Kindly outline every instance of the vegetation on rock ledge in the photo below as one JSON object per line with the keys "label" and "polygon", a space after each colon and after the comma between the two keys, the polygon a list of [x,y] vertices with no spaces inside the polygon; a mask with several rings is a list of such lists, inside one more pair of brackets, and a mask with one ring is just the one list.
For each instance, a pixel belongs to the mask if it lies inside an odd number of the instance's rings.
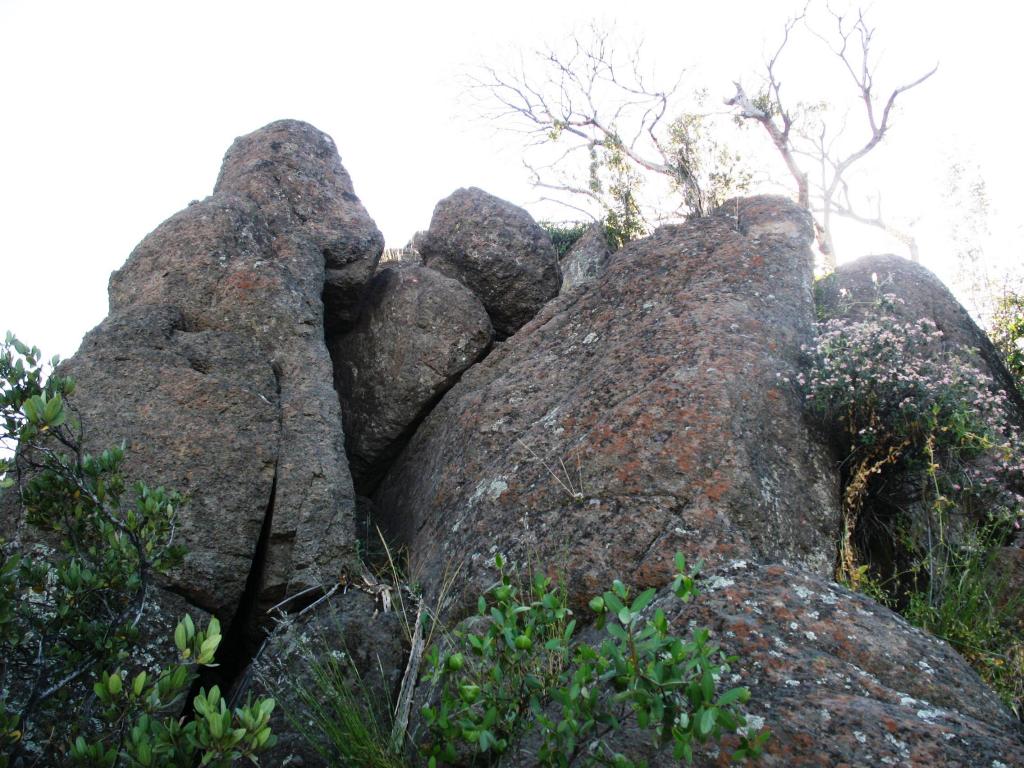
{"label": "vegetation on rock ledge", "polygon": [[1020,529],[1024,508],[1024,439],[1007,417],[1007,393],[995,389],[990,378],[965,362],[968,352],[950,346],[931,320],[904,323],[885,313],[895,296],[880,296],[877,318],[865,321],[834,319],[820,323],[807,374],[798,379],[813,410],[839,441],[843,462],[843,526],[836,566],[836,578],[867,593],[954,645],[1020,716],[1024,702],[1024,644],[1020,636],[1020,600],[1006,593],[1006,585],[991,567],[996,548],[1009,543]]}

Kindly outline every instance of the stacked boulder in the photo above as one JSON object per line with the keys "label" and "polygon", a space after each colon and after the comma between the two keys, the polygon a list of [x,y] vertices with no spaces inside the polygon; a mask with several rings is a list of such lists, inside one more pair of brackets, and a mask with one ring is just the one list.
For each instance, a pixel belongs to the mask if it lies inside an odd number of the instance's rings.
{"label": "stacked boulder", "polygon": [[526,211],[476,188],[458,190],[437,205],[429,229],[415,237],[415,247],[424,263],[405,262],[389,263],[377,273],[362,300],[360,318],[350,332],[329,336],[335,371],[335,382],[343,407],[349,460],[359,493],[370,493],[428,411],[468,368],[487,353],[495,336],[502,339],[516,332],[559,292],[560,275],[551,240]]}
{"label": "stacked boulder", "polygon": [[429,228],[415,243],[426,266],[464,283],[479,297],[491,318],[497,337],[508,338],[538,313],[541,307],[558,293],[561,281],[558,261],[550,238],[526,211],[476,188],[458,190],[437,204]]}
{"label": "stacked boulder", "polygon": [[639,585],[658,586],[669,580],[675,550],[714,561],[729,557],[772,557],[826,576],[832,568],[833,537],[839,522],[838,491],[827,451],[806,430],[795,384],[801,345],[811,338],[814,313],[811,291],[810,221],[805,213],[779,199],[744,200],[739,217],[723,214],[680,227],[665,227],[652,238],[627,245],[589,291],[569,293],[550,303],[508,342],[468,371],[426,419],[382,483],[375,499],[377,516],[409,551],[417,571],[439,581],[443,572],[457,567],[471,599],[492,577],[486,566],[498,550],[517,562],[561,563],[571,588],[586,596],[626,573]]}
{"label": "stacked boulder", "polygon": [[[308,588],[338,586],[316,608],[286,624],[250,671],[266,691],[286,691],[307,673],[302,645],[315,636],[321,652],[351,657],[378,702],[395,695],[403,678],[410,617],[387,613],[394,592],[362,572],[356,556],[357,501],[407,554],[413,571],[442,619],[460,620],[495,577],[488,565],[499,551],[515,566],[544,566],[565,583],[582,628],[587,599],[619,577],[635,588],[654,587],[675,633],[686,636],[694,622],[708,626],[751,691],[750,724],[772,730],[762,765],[1011,764],[1024,746],[1019,725],[954,651],[877,604],[830,581],[841,522],[839,475],[826,440],[807,424],[797,383],[802,346],[813,340],[812,222],[806,211],[779,197],[733,200],[708,217],[665,228],[610,257],[597,228],[559,265],[549,238],[525,211],[475,188],[460,189],[437,205],[429,230],[415,238],[423,262],[378,264],[384,240],[357,197],[330,138],[308,124],[282,120],[237,140],[229,150],[212,196],[174,215],[144,239],[110,282],[110,316],[90,333],[66,370],[80,381],[76,401],[90,450],[126,438],[129,475],[189,493],[178,528],[189,558],[165,585],[194,604],[236,621]],[[676,551],[705,564],[701,597],[683,606],[668,594]],[[922,306],[987,356],[964,319],[928,292],[905,299]],[[273,727],[284,736],[273,759],[326,765],[279,717]],[[726,765],[729,743],[698,755],[698,765]],[[641,734],[625,729],[621,748],[642,756]],[[652,765],[672,765],[661,755],[645,755]],[[851,272],[846,293],[862,282]]]}
{"label": "stacked boulder", "polygon": [[[586,291],[572,291],[547,304],[536,318],[464,375],[432,411],[381,483],[374,498],[377,517],[410,552],[411,565],[436,601],[442,582],[451,601],[440,606],[452,620],[468,613],[475,597],[495,579],[488,565],[497,551],[523,567],[543,565],[565,582],[581,622],[587,617],[586,599],[618,577],[638,587],[663,587],[651,609],[664,608],[675,633],[686,636],[695,623],[708,626],[725,652],[739,656],[735,673],[751,689],[750,724],[773,732],[761,764],[774,766],[955,764],[1010,765],[1023,745],[1019,724],[955,651],[868,599],[830,581],[840,523],[839,476],[824,440],[807,426],[794,379],[801,363],[800,346],[812,339],[815,310],[812,294],[812,224],[807,213],[781,198],[754,198],[731,202],[711,217],[664,229],[623,249]],[[704,561],[703,595],[683,606],[667,590],[675,551]],[[644,735],[627,729],[614,745],[655,765],[676,765],[666,754],[650,754]],[[701,753],[698,765],[729,765],[730,743]],[[509,765],[533,765],[527,752],[504,761]]]}
{"label": "stacked boulder", "polygon": [[127,474],[189,493],[190,501],[181,511],[180,538],[189,551],[184,566],[170,578],[169,587],[229,622],[247,590],[255,604],[268,607],[290,592],[333,581],[354,556],[354,495],[345,457],[341,415],[324,335],[324,314],[340,323],[352,317],[358,290],[371,277],[384,241],[359,201],[330,137],[304,122],[280,121],[239,139],[229,148],[213,195],[182,210],[147,236],[110,280],[110,316],[88,335],[66,370],[79,381],[77,400],[89,449],[124,438],[128,443]]}

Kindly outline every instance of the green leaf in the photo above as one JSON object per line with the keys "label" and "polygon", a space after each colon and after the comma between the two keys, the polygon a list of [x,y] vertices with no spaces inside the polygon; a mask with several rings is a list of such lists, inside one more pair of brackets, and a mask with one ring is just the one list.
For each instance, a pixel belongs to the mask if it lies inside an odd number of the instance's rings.
{"label": "green leaf", "polygon": [[737,687],[728,691],[721,696],[715,704],[719,707],[725,707],[737,702],[743,703],[750,699],[750,693],[748,688],[744,687]]}
{"label": "green leaf", "polygon": [[710,734],[715,722],[716,713],[714,709],[710,708],[703,711],[698,722],[698,729],[701,735],[706,736]]}
{"label": "green leaf", "polygon": [[639,614],[648,606],[655,596],[656,592],[655,588],[649,588],[639,595],[634,601],[630,609],[632,613]]}
{"label": "green leaf", "polygon": [[183,622],[179,622],[174,633],[174,639],[176,646],[180,652],[185,652],[187,648],[186,628]]}

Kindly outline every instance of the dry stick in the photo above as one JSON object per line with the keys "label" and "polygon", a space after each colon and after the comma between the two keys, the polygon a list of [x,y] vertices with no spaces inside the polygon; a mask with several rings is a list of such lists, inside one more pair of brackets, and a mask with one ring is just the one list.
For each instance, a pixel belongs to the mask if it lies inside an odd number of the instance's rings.
{"label": "dry stick", "polygon": [[425,605],[421,599],[417,612],[409,657],[403,678],[396,710],[394,723],[391,735],[392,751],[399,752],[407,730],[413,694],[417,680],[424,646],[422,627],[422,619]]}
{"label": "dry stick", "polygon": [[[583,498],[582,485],[580,491],[575,491],[572,487],[572,481],[566,470],[566,478],[568,485],[562,481],[546,462],[538,456],[536,452],[525,443],[520,437],[516,439],[536,460],[540,462],[557,483],[567,492],[572,499],[578,500]],[[564,462],[562,466],[564,472],[565,470]]]}

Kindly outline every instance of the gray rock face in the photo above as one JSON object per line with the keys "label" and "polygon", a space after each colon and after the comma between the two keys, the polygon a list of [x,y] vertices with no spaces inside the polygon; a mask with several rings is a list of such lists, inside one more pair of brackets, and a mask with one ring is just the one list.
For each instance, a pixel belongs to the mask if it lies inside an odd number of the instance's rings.
{"label": "gray rock face", "polygon": [[275,234],[297,231],[321,252],[326,269],[324,295],[328,329],[343,327],[355,318],[354,308],[362,287],[372,275],[384,245],[382,235],[356,195],[349,175],[343,166],[332,138],[309,124],[293,120],[280,120],[235,140],[226,155],[214,192],[245,197],[257,204]]}
{"label": "gray rock face", "polygon": [[466,368],[475,363],[489,347],[493,333],[488,315],[477,297],[467,287],[428,268],[409,263],[396,262],[378,271],[368,287],[360,319],[351,332],[332,341],[336,388],[342,404],[348,456],[357,489],[362,489],[378,480],[385,463],[393,459],[414,426]]}
{"label": "gray rock face", "polygon": [[612,254],[612,250],[608,244],[604,226],[600,223],[593,223],[572,246],[560,262],[563,277],[561,289],[562,295],[594,279],[601,273]]}
{"label": "gray rock face", "polygon": [[118,310],[86,336],[78,353],[64,367],[78,382],[74,405],[81,415],[85,447],[96,452],[122,439],[127,439],[125,474],[154,486],[163,485],[190,495],[181,513],[178,535],[189,551],[185,562],[170,581],[194,603],[208,608],[228,623],[243,592],[273,490],[280,432],[279,401],[274,371],[245,336],[230,331],[189,331],[183,312],[175,306],[153,305]]}
{"label": "gray rock face", "polygon": [[759,556],[787,561],[830,575],[839,520],[838,486],[828,454],[805,429],[800,396],[791,380],[798,369],[800,348],[812,332],[810,221],[804,212],[776,197],[740,201],[738,222],[733,212],[668,229],[623,249],[589,290],[560,297],[515,336],[466,373],[425,420],[382,483],[374,501],[381,520],[409,549],[413,565],[429,586],[461,565],[459,590],[472,600],[492,578],[483,566],[499,550],[516,562],[557,563],[578,600],[626,576],[638,585],[660,586],[670,580],[672,555],[680,550],[693,560]]}
{"label": "gray rock face", "polygon": [[191,555],[172,586],[225,619],[239,602],[254,558],[262,573],[255,587],[259,605],[276,602],[288,590],[331,581],[354,554],[354,494],[346,462],[340,408],[332,384],[332,367],[324,339],[325,262],[352,278],[371,273],[379,253],[379,235],[353,194],[330,138],[306,124],[284,120],[238,140],[228,152],[215,195],[172,216],[143,240],[110,282],[111,315],[88,339],[67,369],[81,381],[77,401],[97,446],[124,438],[130,442],[129,467],[137,476],[191,493],[191,503],[182,510],[182,528]]}
{"label": "gray rock face", "polygon": [[463,188],[437,204],[428,231],[414,242],[426,265],[465,284],[480,298],[490,315],[496,334],[502,338],[510,336],[532,318],[544,304],[558,293],[560,282],[558,263],[549,237],[526,211],[476,188]]}

